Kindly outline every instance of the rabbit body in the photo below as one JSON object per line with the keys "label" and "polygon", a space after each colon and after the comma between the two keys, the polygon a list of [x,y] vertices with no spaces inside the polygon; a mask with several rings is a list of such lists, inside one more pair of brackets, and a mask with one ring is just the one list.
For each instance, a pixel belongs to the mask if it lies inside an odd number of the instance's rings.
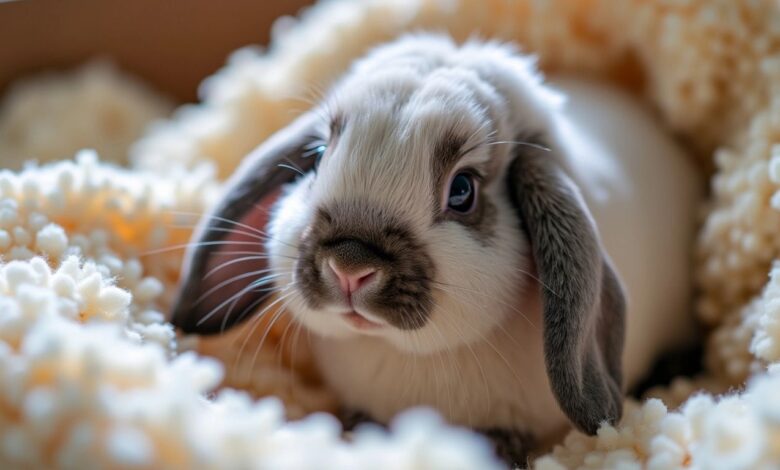
{"label": "rabbit body", "polygon": [[[530,60],[503,44],[473,41],[459,47],[445,37],[417,35],[378,48],[353,66],[317,109],[301,117],[250,154],[226,186],[225,195],[194,236],[201,242],[189,254],[174,322],[187,331],[216,332],[242,319],[275,290],[277,301],[309,330],[321,372],[346,406],[385,423],[404,408],[431,405],[452,422],[483,430],[508,429],[542,440],[573,425],[587,432],[620,417],[624,390],[643,375],[660,352],[690,338],[690,251],[702,181],[686,156],[640,104],[607,86],[566,78],[552,83],[563,95],[543,83]],[[247,230],[255,227],[267,230],[262,248]],[[256,256],[245,256],[244,246],[261,249]],[[301,176],[279,166],[296,167]]]}
{"label": "rabbit body", "polygon": [[[627,388],[643,377],[660,353],[690,342],[694,335],[690,301],[691,293],[690,264],[697,209],[702,193],[702,179],[692,162],[642,105],[628,95],[604,84],[563,77],[549,82],[567,98],[555,120],[571,177],[579,186],[599,230],[601,239],[623,282],[628,300],[623,368]],[[556,435],[569,424],[554,398],[544,366],[539,295],[525,296],[518,307],[522,314],[512,316],[482,339],[472,344],[421,356],[398,349],[380,338],[361,336],[346,339],[318,336],[313,339],[320,369],[345,402],[385,423],[402,409],[423,405],[433,406],[450,421],[479,429],[523,427],[542,439]],[[474,294],[471,302],[480,303],[480,295]]]}

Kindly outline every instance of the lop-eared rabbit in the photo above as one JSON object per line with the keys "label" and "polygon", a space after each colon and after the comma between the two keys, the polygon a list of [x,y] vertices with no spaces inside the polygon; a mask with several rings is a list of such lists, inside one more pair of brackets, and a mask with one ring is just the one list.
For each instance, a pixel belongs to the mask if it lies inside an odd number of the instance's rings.
{"label": "lop-eared rabbit", "polygon": [[309,331],[319,369],[346,408],[383,423],[410,406],[432,406],[452,423],[471,427],[493,438],[500,456],[522,464],[532,446],[573,426],[588,433],[621,417],[624,390],[646,372],[659,353],[684,341],[691,335],[689,255],[701,182],[694,166],[641,105],[616,90],[577,79],[545,84],[530,60],[506,44],[472,40],[460,46],[442,35],[411,35],[373,50],[336,83],[319,104],[249,154],[226,185],[222,198],[202,221],[186,259],[183,281],[172,321],[187,333],[215,333],[280,305]]}

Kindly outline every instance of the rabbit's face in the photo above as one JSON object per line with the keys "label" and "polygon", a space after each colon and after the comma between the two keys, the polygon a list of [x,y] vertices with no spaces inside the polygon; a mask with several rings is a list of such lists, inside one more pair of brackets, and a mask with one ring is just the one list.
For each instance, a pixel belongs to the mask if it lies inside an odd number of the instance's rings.
{"label": "rabbit's face", "polygon": [[[545,362],[553,392],[566,413],[579,428],[594,433],[601,421],[619,418],[624,301],[620,283],[602,250],[597,230],[578,190],[566,173],[550,91],[543,86],[528,59],[499,44],[474,42],[459,46],[441,36],[410,36],[377,49],[355,65],[322,104],[275,134],[248,156],[226,185],[225,193],[199,227],[184,267],[185,274],[173,314],[173,323],[189,332],[216,333],[254,314],[258,318],[280,305],[316,334],[334,336],[375,335],[413,354],[437,351],[482,339],[509,315],[525,315],[530,328],[543,337]],[[541,298],[538,309],[531,306],[536,295]],[[529,281],[538,276],[542,291]],[[271,291],[278,296],[268,305]]]}
{"label": "rabbit's face", "polygon": [[507,132],[504,104],[497,92],[469,70],[444,68],[424,75],[417,72],[361,74],[343,83],[328,103],[328,121],[323,117],[319,136],[314,136],[308,150],[317,161],[314,170],[294,183],[273,210],[267,245],[273,275],[290,311],[311,330],[324,335],[381,335],[406,350],[425,352],[473,341],[497,326],[506,315],[522,309],[523,279],[531,270],[526,240],[506,194],[505,173],[514,136]]}

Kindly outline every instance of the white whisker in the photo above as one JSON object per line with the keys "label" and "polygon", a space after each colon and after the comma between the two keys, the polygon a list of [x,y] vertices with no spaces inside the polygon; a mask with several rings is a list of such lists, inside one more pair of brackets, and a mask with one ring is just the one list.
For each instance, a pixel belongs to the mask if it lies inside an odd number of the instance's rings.
{"label": "white whisker", "polygon": [[[193,306],[194,307],[198,305],[207,297],[216,291],[227,285],[242,279],[249,277],[257,276],[259,274],[263,274],[273,270],[269,269],[261,269],[263,270],[251,271],[234,276],[221,282],[207,290],[207,291],[197,298]],[[285,274],[284,272],[279,274],[272,274],[261,278],[253,283],[260,281],[266,282]]]}

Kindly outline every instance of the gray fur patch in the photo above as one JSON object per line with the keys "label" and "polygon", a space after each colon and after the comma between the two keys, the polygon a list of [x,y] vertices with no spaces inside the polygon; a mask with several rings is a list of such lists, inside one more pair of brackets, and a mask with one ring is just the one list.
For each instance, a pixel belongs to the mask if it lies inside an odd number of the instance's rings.
{"label": "gray fur patch", "polygon": [[435,274],[434,264],[423,246],[400,218],[380,207],[371,206],[359,201],[347,202],[343,201],[326,208],[320,208],[314,221],[299,245],[299,258],[295,267],[301,293],[311,308],[319,308],[327,302],[337,300],[323,282],[321,267],[326,257],[336,257],[341,265],[355,269],[374,267],[382,272],[381,285],[365,300],[369,309],[398,328],[408,330],[420,328],[426,323],[434,304],[430,284]]}
{"label": "gray fur patch", "polygon": [[[446,212],[440,207],[440,201],[450,182],[447,178],[454,167],[464,155],[481,144],[470,148],[463,148],[469,138],[463,136],[459,136],[453,132],[447,132],[436,144],[433,151],[433,158],[431,163],[433,178],[435,182],[433,192],[434,222],[439,223],[443,221],[452,221],[462,224],[474,233],[479,241],[485,245],[489,244],[495,233],[495,227],[497,220],[497,211],[495,206],[485,195],[482,184],[478,184],[477,205],[471,213],[465,214]],[[496,176],[491,174],[484,179],[484,183],[488,183]]]}
{"label": "gray fur patch", "polygon": [[618,279],[601,247],[596,230],[578,191],[556,162],[555,156],[533,148],[518,147],[518,153],[509,170],[507,182],[512,200],[518,211],[530,241],[540,280],[545,287],[542,291],[543,305],[545,360],[553,391],[563,410],[578,428],[593,435],[601,423],[618,421],[622,412],[622,391],[621,356],[623,343],[625,301]]}
{"label": "gray fur patch", "polygon": [[450,170],[458,161],[462,155],[462,151],[468,136],[460,136],[453,131],[449,131],[444,134],[436,143],[433,150],[432,169],[437,189],[439,189],[446,183],[443,180]]}

